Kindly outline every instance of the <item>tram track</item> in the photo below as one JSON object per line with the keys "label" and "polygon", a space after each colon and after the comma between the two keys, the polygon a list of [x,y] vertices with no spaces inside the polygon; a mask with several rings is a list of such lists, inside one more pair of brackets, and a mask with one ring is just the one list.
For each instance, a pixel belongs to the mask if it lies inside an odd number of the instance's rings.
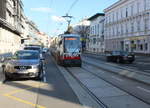
{"label": "tram track", "polygon": [[126,74],[136,74],[144,76],[150,78],[150,74],[147,73],[134,70],[124,68],[119,66],[115,66],[107,64],[107,67],[113,67],[111,68],[122,69],[120,70],[125,71],[125,74],[115,71],[112,70],[99,65],[94,64],[89,62],[86,60],[82,60],[82,62],[93,66],[102,70],[105,71],[116,74],[120,76],[123,76],[132,80],[134,80],[138,82],[143,83],[147,85],[150,85],[150,83],[148,82],[147,82],[140,80],[134,78],[129,75],[129,76]]}
{"label": "tram track", "polygon": [[[65,72],[68,72],[79,84],[95,101],[97,103],[103,108],[109,108],[103,100],[93,93],[90,89],[91,88],[89,88],[77,77],[76,76],[72,70],[72,68],[67,67],[63,68],[67,71]],[[150,102],[145,100],[145,99],[142,98],[138,96],[133,93],[126,90],[116,85],[110,81],[105,79],[106,78],[101,77],[98,75],[92,72],[86,68],[82,66],[81,68],[77,68],[77,70],[80,74],[81,69],[84,71],[89,73],[95,76],[96,77],[97,77],[102,80],[110,84],[114,87],[115,87],[124,92],[128,94],[128,95],[133,97],[147,105],[150,105]],[[103,71],[107,71],[108,74],[108,70],[102,69],[97,66],[90,64],[92,63],[87,63],[84,61],[83,60],[83,65],[86,64],[91,65],[91,66],[99,69]],[[110,72],[115,75],[118,75],[113,72],[114,73]],[[138,86],[138,88],[142,89],[142,88]],[[119,76],[121,76],[120,74]]]}
{"label": "tram track", "polygon": [[94,100],[103,108],[110,108],[102,101],[92,92],[91,91],[88,87],[85,86],[87,85],[85,85],[73,74],[69,68],[65,67],[66,71],[70,73],[70,74],[80,85]]}
{"label": "tram track", "polygon": [[[107,63],[107,65],[117,68],[129,71],[133,72],[134,71],[136,73],[143,75],[149,76],[150,78],[150,73],[146,71],[142,71],[142,72],[137,70],[136,68],[136,70],[132,69],[133,67],[127,66],[125,64],[125,66],[121,64],[116,64],[112,62],[106,62],[106,60],[99,58],[92,57],[87,55],[85,56],[84,54],[84,56],[89,58],[92,59],[96,60],[100,59],[102,62]],[[86,62],[85,60],[84,62]],[[113,63],[113,64],[112,65],[112,63]],[[114,64],[116,65],[113,65]],[[135,68],[136,67],[134,67],[134,68]]]}
{"label": "tram track", "polygon": [[150,105],[150,102],[148,102],[145,100],[130,92],[118,86],[112,82],[108,80],[107,80],[99,75],[90,71],[87,69],[83,67],[81,68],[86,71],[87,72],[88,72],[97,77],[108,83],[121,90],[134,97],[140,100],[145,103]]}
{"label": "tram track", "polygon": [[[72,69],[70,69],[66,67],[65,66],[66,71],[70,73],[72,77],[76,79],[76,80],[84,89],[86,91],[90,94],[88,95],[92,95],[90,96],[93,97],[96,101],[97,102],[101,105],[99,106],[102,106],[104,108],[109,108],[104,102],[91,91],[81,80],[80,82],[80,79],[75,76],[77,75],[74,75],[72,71],[70,70]],[[109,81],[102,77],[92,72],[84,67],[79,68],[82,69],[82,70],[87,72],[104,81],[108,83],[109,84],[110,84],[115,87],[122,91],[135,98],[139,100],[148,105],[150,105],[150,102],[148,102],[145,100],[139,97],[134,94],[133,94],[130,92],[116,85],[110,81]]]}
{"label": "tram track", "polygon": [[[123,91],[129,95],[141,101],[146,104],[150,105],[150,102],[138,96],[133,93],[122,88],[118,86],[112,82],[108,80],[107,80],[99,75],[97,75],[97,74],[92,72],[86,68],[84,67],[79,68],[82,69],[82,70],[87,72],[104,81],[108,83],[109,84],[110,84],[115,87],[122,91]],[[107,104],[106,106],[105,104],[102,100],[93,93],[92,92],[87,86],[82,83],[82,81],[80,81],[80,79],[75,76],[77,75],[74,75],[72,71],[70,69],[66,68],[65,68],[77,81],[94,99],[95,97],[95,99],[99,104],[103,106],[103,108],[108,108]]]}

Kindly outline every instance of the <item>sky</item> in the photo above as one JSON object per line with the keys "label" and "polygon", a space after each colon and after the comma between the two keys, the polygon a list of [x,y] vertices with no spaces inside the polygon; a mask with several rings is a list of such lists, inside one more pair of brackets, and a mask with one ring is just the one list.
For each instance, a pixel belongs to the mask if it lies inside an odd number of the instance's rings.
{"label": "sky", "polygon": [[[49,34],[49,36],[55,36],[65,31],[67,27],[67,23],[66,20],[61,17],[67,14],[65,13],[69,13],[69,15],[73,16],[71,23],[72,24],[74,24],[78,22],[83,19],[83,18],[92,16],[97,13],[103,13],[103,10],[114,3],[118,1],[119,0],[22,0],[24,7],[24,11],[25,15],[37,25],[40,31]],[[72,8],[71,7],[73,3],[75,3]]]}

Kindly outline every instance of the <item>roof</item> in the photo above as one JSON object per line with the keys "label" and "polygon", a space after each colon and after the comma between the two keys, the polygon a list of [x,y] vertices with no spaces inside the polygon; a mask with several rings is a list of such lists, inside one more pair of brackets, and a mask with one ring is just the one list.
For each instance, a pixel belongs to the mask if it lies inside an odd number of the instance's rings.
{"label": "roof", "polygon": [[94,15],[87,19],[89,20],[93,20],[100,16],[104,16],[106,14],[102,13],[97,13]]}

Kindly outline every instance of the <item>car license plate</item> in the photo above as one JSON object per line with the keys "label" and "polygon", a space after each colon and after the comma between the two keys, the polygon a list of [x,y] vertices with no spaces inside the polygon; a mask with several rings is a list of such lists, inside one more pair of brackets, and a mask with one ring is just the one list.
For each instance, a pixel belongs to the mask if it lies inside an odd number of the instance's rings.
{"label": "car license plate", "polygon": [[17,72],[21,74],[22,73],[29,73],[25,70],[20,70]]}
{"label": "car license plate", "polygon": [[128,56],[130,58],[133,56]]}

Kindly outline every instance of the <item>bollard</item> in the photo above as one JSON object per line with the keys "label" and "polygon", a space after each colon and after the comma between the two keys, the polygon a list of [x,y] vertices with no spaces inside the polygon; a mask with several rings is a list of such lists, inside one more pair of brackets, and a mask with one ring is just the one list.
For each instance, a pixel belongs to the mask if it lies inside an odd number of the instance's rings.
{"label": "bollard", "polygon": [[5,80],[5,75],[3,70],[2,63],[0,63],[0,84],[3,84]]}

